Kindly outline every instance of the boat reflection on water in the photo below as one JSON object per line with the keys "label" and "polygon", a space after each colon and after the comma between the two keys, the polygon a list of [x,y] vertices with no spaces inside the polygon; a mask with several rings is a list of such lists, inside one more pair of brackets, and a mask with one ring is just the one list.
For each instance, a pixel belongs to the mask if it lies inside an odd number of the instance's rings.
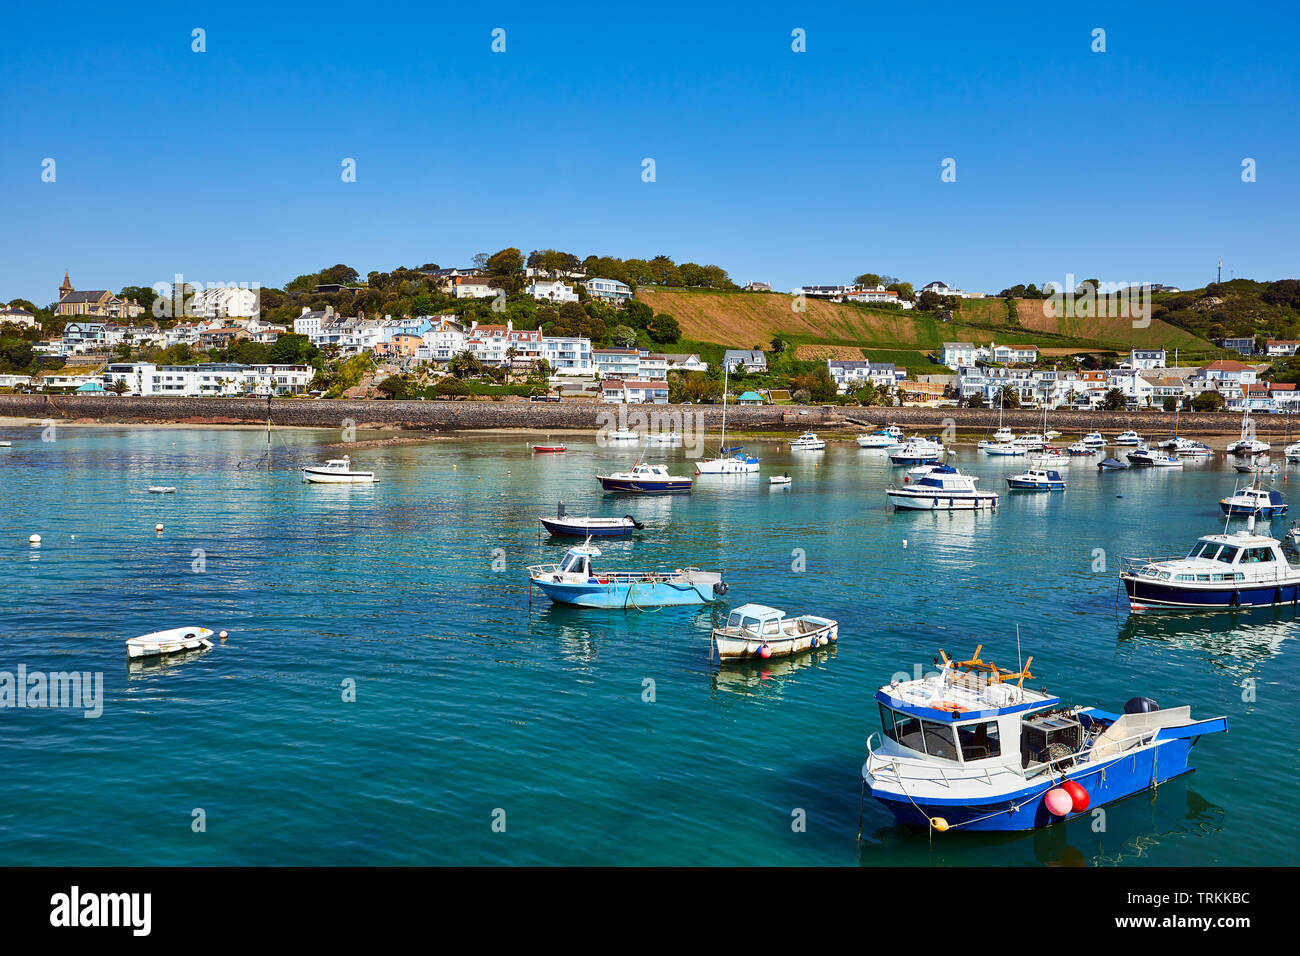
{"label": "boat reflection on water", "polygon": [[214,647],[210,646],[170,654],[128,659],[128,681],[145,677],[166,676],[172,675],[180,665],[211,653]]}
{"label": "boat reflection on water", "polygon": [[[863,834],[858,856],[861,866],[878,865],[881,858],[890,858],[891,865],[1004,866],[1018,862],[1055,867],[1150,865],[1153,851],[1164,844],[1185,844],[1222,832],[1226,810],[1201,796],[1187,776],[1164,784],[1156,791],[1147,790],[1059,824],[1030,831],[972,831],[964,834],[961,841],[944,841],[942,858],[936,860],[937,842],[932,846],[921,830],[893,823]],[[898,860],[898,854],[915,853],[915,860]],[[1195,846],[1189,846],[1188,855],[1199,852]],[[880,853],[885,846],[891,851],[888,855]]]}
{"label": "boat reflection on water", "polygon": [[788,680],[807,668],[817,668],[834,659],[839,645],[833,644],[827,646],[792,656],[761,661],[728,661],[725,666],[720,666],[715,655],[710,682],[711,691],[729,693],[745,697],[780,697]]}
{"label": "boat reflection on water", "polygon": [[1130,615],[1121,624],[1117,638],[1121,649],[1130,648],[1136,654],[1142,653],[1149,644],[1204,653],[1215,666],[1234,672],[1249,672],[1257,665],[1277,655],[1286,639],[1300,632],[1300,609],[1284,605],[1247,611],[1198,612],[1186,614]]}

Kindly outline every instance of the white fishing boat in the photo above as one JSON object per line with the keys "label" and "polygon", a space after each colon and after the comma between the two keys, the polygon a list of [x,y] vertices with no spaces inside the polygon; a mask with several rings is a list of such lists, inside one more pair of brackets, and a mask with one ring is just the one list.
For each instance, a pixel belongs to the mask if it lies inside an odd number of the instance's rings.
{"label": "white fishing boat", "polygon": [[1139,446],[1143,444],[1142,436],[1130,429],[1118,434],[1113,443],[1118,446]]}
{"label": "white fishing boat", "polygon": [[1012,445],[1023,448],[1027,451],[1037,451],[1042,449],[1046,442],[1045,436],[1040,433],[1027,433],[1013,439]]}
{"label": "white fishing boat", "polygon": [[1166,452],[1146,446],[1142,446],[1127,454],[1126,456],[1130,465],[1134,467],[1179,468],[1183,466],[1183,461],[1179,458]]}
{"label": "white fishing boat", "polygon": [[1257,456],[1243,463],[1234,463],[1233,467],[1239,473],[1256,475],[1273,474],[1278,474],[1281,470],[1280,466],[1271,462],[1267,456]]}
{"label": "white fishing boat", "polygon": [[910,481],[902,486],[890,485],[886,487],[886,496],[896,509],[907,510],[953,511],[958,510],[979,510],[996,508],[999,501],[998,493],[979,491],[976,487],[977,477],[962,474],[953,466],[933,466],[914,482]]}
{"label": "white fishing boat", "polygon": [[800,450],[811,451],[824,450],[826,446],[826,442],[818,437],[814,432],[804,432],[796,438],[791,440],[789,443],[791,450]]}
{"label": "white fishing boat", "polygon": [[790,485],[792,478],[787,474],[776,476],[772,476],[768,479],[771,485]]}
{"label": "white fishing boat", "polygon": [[746,604],[732,610],[723,626],[712,630],[712,638],[722,661],[762,659],[787,656],[835,642],[838,635],[838,623],[828,618],[806,615],[790,618],[781,610],[757,604]]}
{"label": "white fishing boat", "polygon": [[148,486],[147,491],[148,493],[157,494],[162,494],[175,493],[177,489],[175,486]]}
{"label": "white fishing boat", "polygon": [[322,466],[305,467],[301,469],[303,480],[309,483],[373,483],[377,480],[373,472],[363,471],[352,471],[350,463],[350,455],[342,458],[329,460]]}
{"label": "white fishing boat", "polygon": [[901,444],[899,437],[887,430],[882,429],[866,435],[858,436],[855,440],[859,447],[867,449],[887,449]]}
{"label": "white fishing boat", "polygon": [[750,474],[759,472],[759,458],[744,453],[741,445],[727,447],[725,437],[729,372],[729,366],[724,369],[722,417],[721,434],[718,456],[696,461],[696,475],[725,474],[729,475]]}
{"label": "white fishing boat", "polygon": [[691,477],[672,476],[664,465],[638,463],[629,471],[596,476],[604,491],[647,494],[683,492],[690,493],[692,488],[692,481]]}
{"label": "white fishing boat", "polygon": [[1033,491],[1044,492],[1065,490],[1067,484],[1066,479],[1055,470],[1036,468],[1030,468],[1021,474],[1010,476],[1006,479],[1010,490],[1017,491]]}
{"label": "white fishing boat", "polygon": [[1300,462],[1300,441],[1287,446],[1284,450],[1285,459],[1289,462]]}
{"label": "white fishing boat", "polygon": [[211,638],[214,632],[207,628],[190,626],[159,631],[128,639],[126,645],[129,658],[136,658],[167,655],[197,649],[212,648]]}
{"label": "white fishing boat", "polygon": [[896,465],[938,464],[946,454],[946,449],[941,442],[931,439],[914,436],[900,448],[889,452],[891,462]]}
{"label": "white fishing boat", "polygon": [[639,436],[638,432],[624,428],[608,431],[605,437],[607,441],[614,442],[635,442],[639,441]]}
{"label": "white fishing boat", "polygon": [[1078,441],[1068,446],[1067,453],[1072,456],[1091,456],[1098,453],[1098,449],[1094,447],[1087,445],[1080,441]]}
{"label": "white fishing boat", "polygon": [[661,447],[682,445],[682,437],[677,431],[671,431],[666,433],[648,434],[646,440],[648,446],[657,446]]}
{"label": "white fishing boat", "polygon": [[1105,449],[1108,445],[1108,441],[1097,431],[1093,431],[1084,436],[1080,441],[1080,443],[1094,449]]}
{"label": "white fishing boat", "polygon": [[1028,465],[1033,468],[1056,468],[1071,465],[1071,457],[1063,453],[1061,449],[1055,446],[1047,445],[1038,453],[1031,452],[1028,457]]}

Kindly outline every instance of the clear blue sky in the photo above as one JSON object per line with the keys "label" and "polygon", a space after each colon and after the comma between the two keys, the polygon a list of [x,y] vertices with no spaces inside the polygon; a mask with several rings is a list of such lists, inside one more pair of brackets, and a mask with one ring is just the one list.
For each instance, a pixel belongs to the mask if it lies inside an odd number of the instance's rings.
{"label": "clear blue sky", "polygon": [[[79,289],[155,284],[181,271],[190,281],[258,282],[271,287],[338,261],[366,271],[433,262],[450,267],[505,246],[718,263],[737,281],[764,280],[777,287],[846,281],[865,270],[991,292],[1015,283],[1075,277],[1203,285],[1221,254],[1225,276],[1295,277],[1300,194],[1299,98],[1294,5],[1182,4],[1146,11],[1130,3],[1089,4],[1084,12],[1029,5],[747,3],[713,13],[706,4],[296,4],[11,4],[2,15],[7,40],[0,78],[0,298],[51,302],[66,268]],[[941,160],[957,159],[957,182],[940,182]],[[791,52],[791,29],[807,30],[807,53]],[[207,53],[191,53],[192,28],[206,29]],[[1258,182],[1241,182],[1242,158],[1256,159]],[[357,160],[357,183],[340,181],[343,158]],[[506,53],[489,51],[494,27],[506,29]],[[642,158],[656,160],[657,182],[641,182]],[[57,182],[41,182],[43,158],[56,160]],[[1106,29],[1106,53],[1090,51],[1095,27]]]}

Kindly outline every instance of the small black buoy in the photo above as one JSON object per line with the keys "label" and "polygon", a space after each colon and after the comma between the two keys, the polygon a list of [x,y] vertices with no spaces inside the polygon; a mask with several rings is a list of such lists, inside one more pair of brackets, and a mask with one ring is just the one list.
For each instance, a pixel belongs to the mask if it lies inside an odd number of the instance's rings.
{"label": "small black buoy", "polygon": [[1126,702],[1124,709],[1124,714],[1140,714],[1156,712],[1160,710],[1158,703],[1151,699],[1146,697],[1135,697]]}

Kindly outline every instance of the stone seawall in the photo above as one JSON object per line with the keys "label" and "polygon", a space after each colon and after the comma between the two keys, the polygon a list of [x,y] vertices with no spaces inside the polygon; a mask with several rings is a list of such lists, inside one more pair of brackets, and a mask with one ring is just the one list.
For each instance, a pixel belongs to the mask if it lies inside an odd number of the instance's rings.
{"label": "stone seawall", "polygon": [[[350,420],[357,428],[394,428],[441,432],[495,429],[595,429],[610,422],[609,416],[625,415],[628,427],[720,427],[722,406],[620,406],[586,402],[534,403],[523,401],[369,401],[283,399],[271,402],[270,416],[277,426],[339,428]],[[267,421],[268,407],[264,399],[14,395],[0,395],[0,417],[133,424],[170,423],[207,424],[258,424]],[[728,427],[740,430],[856,430],[893,421],[906,429],[939,430],[954,422],[961,431],[987,431],[997,426],[997,409],[935,408],[849,408],[810,406],[730,406],[727,411]],[[1118,412],[1049,411],[1048,426],[1069,436],[1096,429],[1111,434],[1131,427],[1150,438],[1169,433],[1175,416],[1160,411]],[[1180,415],[1179,432],[1188,435],[1237,435],[1241,416],[1226,413]],[[1006,409],[1003,423],[1021,432],[1041,429],[1042,411]],[[1266,439],[1283,438],[1287,424],[1284,416],[1266,415],[1254,419],[1257,432]]]}

